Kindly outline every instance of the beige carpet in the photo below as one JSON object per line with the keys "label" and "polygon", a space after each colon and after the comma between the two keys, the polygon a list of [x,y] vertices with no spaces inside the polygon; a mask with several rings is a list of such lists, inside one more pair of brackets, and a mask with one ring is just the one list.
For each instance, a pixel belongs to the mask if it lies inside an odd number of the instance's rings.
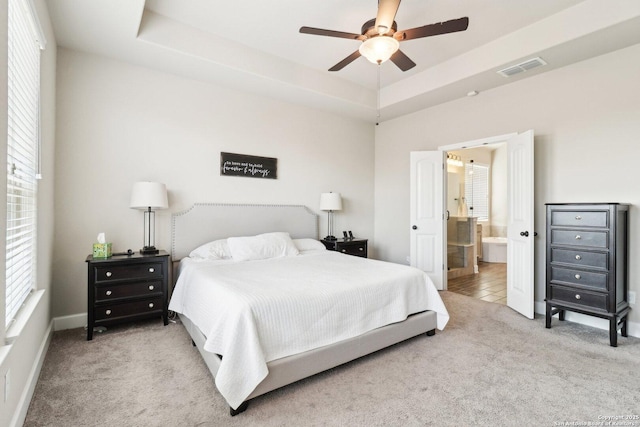
{"label": "beige carpet", "polygon": [[603,421],[603,417],[640,414],[640,338],[619,338],[618,348],[608,346],[608,332],[554,319],[552,330],[545,329],[543,319],[527,320],[507,307],[448,292],[441,293],[451,313],[451,321],[445,330],[432,337],[421,336],[253,400],[244,414],[231,418],[226,403],[216,390],[209,373],[180,323],[163,326],[161,321],[145,322],[114,328],[87,343],[83,329],[55,332],[26,420],[25,426],[416,426],[519,425],[552,426],[570,422],[580,426]]}

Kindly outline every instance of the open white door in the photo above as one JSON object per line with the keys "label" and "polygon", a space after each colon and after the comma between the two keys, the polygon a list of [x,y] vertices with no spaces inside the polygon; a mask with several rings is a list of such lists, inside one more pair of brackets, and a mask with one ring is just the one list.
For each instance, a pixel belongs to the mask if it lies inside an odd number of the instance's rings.
{"label": "open white door", "polygon": [[529,318],[534,319],[534,149],[533,145],[534,139],[533,130],[525,132],[514,136],[507,141],[508,163],[507,169],[508,177],[507,188],[508,192],[507,267],[507,305],[516,311]]}
{"label": "open white door", "polygon": [[444,153],[440,151],[410,152],[410,155],[410,247],[410,265],[425,271],[439,290],[445,289],[446,277],[444,227],[445,220],[444,215]]}

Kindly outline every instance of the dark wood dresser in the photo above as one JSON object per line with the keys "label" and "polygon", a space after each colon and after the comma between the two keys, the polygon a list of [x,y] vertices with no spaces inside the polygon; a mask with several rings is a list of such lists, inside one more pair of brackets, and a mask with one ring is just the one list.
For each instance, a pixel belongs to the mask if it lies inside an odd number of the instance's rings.
{"label": "dark wood dresser", "polygon": [[162,317],[164,324],[168,324],[167,296],[169,279],[169,254],[163,250],[154,255],[142,255],[137,253],[127,256],[115,256],[105,259],[94,259],[91,255],[87,257],[88,269],[88,311],[87,340],[92,340],[94,327],[155,317]]}
{"label": "dark wood dresser", "polygon": [[628,301],[628,219],[629,205],[614,203],[593,203],[591,204],[547,204],[546,223],[546,327],[551,328],[552,316],[558,314],[560,320],[564,320],[566,310],[607,319],[609,322],[610,346],[617,346],[618,329],[623,337],[627,337],[627,319],[630,309]]}
{"label": "dark wood dresser", "polygon": [[368,239],[352,238],[354,239],[338,239],[333,241],[327,240],[321,240],[327,249],[351,255],[358,256],[366,258],[368,250]]}

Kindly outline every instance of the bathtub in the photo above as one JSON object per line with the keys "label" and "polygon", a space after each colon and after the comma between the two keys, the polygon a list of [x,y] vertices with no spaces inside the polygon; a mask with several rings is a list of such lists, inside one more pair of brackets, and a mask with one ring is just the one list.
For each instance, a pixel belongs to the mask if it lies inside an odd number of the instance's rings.
{"label": "bathtub", "polygon": [[507,237],[482,237],[482,261],[486,262],[495,263],[507,263]]}

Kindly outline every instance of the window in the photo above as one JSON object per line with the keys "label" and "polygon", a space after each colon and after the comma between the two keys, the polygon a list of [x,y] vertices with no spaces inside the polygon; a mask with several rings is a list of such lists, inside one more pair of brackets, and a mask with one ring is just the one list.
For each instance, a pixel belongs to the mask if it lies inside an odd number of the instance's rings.
{"label": "window", "polygon": [[469,216],[478,218],[479,221],[489,221],[489,166],[484,165],[480,165],[472,161],[465,164],[465,198],[467,203]]}
{"label": "window", "polygon": [[40,51],[44,40],[31,4],[26,0],[8,0],[8,127],[7,150],[7,212],[6,235],[6,311],[5,326],[9,325],[35,285],[36,260],[37,188],[39,144],[40,64]]}

